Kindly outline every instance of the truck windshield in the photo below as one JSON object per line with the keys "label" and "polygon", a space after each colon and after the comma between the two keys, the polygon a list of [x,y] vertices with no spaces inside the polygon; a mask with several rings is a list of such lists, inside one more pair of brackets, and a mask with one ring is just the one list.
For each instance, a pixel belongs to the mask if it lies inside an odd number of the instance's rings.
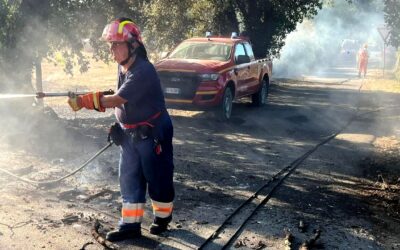
{"label": "truck windshield", "polygon": [[198,42],[184,42],[177,47],[171,54],[168,58],[179,59],[194,59],[209,60],[228,61],[230,57],[231,49],[231,45],[220,43]]}

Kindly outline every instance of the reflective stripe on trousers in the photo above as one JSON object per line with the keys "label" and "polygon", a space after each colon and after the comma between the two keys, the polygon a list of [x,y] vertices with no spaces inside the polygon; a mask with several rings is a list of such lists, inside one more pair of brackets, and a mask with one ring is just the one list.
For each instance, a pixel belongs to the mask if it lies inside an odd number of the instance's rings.
{"label": "reflective stripe on trousers", "polygon": [[165,218],[169,217],[172,213],[173,208],[173,204],[172,202],[166,203],[162,202],[158,202],[154,200],[152,200],[153,213],[155,217],[164,218]]}
{"label": "reflective stripe on trousers", "polygon": [[144,212],[144,203],[123,203],[122,209],[121,212],[122,222],[125,223],[141,223],[143,218]]}

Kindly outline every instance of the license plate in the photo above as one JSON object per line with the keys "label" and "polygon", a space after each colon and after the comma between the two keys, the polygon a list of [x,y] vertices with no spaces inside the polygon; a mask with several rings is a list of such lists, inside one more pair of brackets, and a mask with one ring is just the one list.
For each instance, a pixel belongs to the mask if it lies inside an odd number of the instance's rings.
{"label": "license plate", "polygon": [[165,93],[172,94],[178,94],[180,93],[180,89],[178,88],[165,88]]}

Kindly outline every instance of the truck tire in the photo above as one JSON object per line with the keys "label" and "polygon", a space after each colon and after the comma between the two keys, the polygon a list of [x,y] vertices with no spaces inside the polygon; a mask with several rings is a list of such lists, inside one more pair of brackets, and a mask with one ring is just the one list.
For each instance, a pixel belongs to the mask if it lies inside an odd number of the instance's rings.
{"label": "truck tire", "polygon": [[260,107],[267,103],[267,99],[269,91],[269,83],[267,79],[263,79],[261,85],[262,83],[260,90],[256,93],[251,96],[252,98],[252,104],[257,107]]}
{"label": "truck tire", "polygon": [[222,121],[226,121],[230,119],[231,118],[233,103],[233,96],[232,89],[229,87],[227,87],[224,92],[221,103],[216,112],[217,118]]}

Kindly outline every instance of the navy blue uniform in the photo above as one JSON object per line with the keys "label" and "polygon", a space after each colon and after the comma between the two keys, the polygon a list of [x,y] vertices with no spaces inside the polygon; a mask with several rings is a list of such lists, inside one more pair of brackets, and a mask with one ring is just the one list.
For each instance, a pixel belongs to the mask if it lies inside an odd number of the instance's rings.
{"label": "navy blue uniform", "polygon": [[141,58],[137,58],[135,62],[125,74],[119,73],[118,90],[118,95],[128,101],[128,102],[115,109],[116,116],[119,122],[129,124],[141,122],[146,120],[156,113],[165,109],[165,102],[159,79],[156,71],[153,65],[149,62]]}
{"label": "navy blue uniform", "polygon": [[[117,95],[128,101],[124,104],[115,108],[115,114],[125,133],[122,141],[119,170],[120,187],[123,201],[122,212],[122,218],[119,225],[123,229],[139,228],[144,213],[145,197],[147,189],[152,202],[154,217],[159,218],[169,218],[172,214],[174,194],[173,179],[173,150],[172,146],[173,128],[170,117],[166,109],[163,93],[157,73],[153,65],[147,60],[137,57],[134,63],[125,74],[119,74]],[[152,126],[151,135],[145,138],[132,138],[134,127],[138,124],[142,124],[147,122]]]}

